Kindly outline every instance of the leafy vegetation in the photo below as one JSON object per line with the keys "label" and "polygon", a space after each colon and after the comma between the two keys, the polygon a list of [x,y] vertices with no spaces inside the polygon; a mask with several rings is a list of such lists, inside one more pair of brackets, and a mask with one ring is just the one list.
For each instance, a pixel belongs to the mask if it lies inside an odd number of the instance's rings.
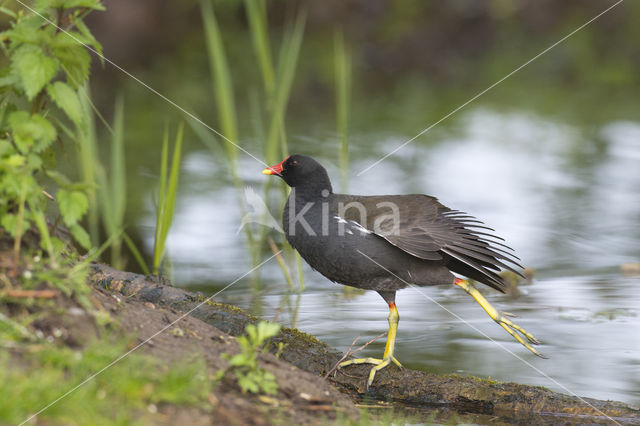
{"label": "leafy vegetation", "polygon": [[[17,423],[24,420],[39,406],[59,398],[61,389],[71,389],[127,350],[127,341],[109,342],[115,338],[102,326],[113,321],[111,316],[89,299],[90,287],[86,285],[90,263],[110,246],[113,266],[123,267],[122,246],[126,244],[144,269],[144,260],[124,230],[127,195],[124,131],[124,105],[121,98],[116,103],[112,128],[91,103],[87,84],[91,58],[86,48],[101,53],[101,47],[82,21],[89,12],[104,9],[99,0],[38,0],[33,7],[14,11],[1,5],[0,12],[10,17],[10,28],[0,34],[0,47],[7,60],[0,71],[0,253],[2,264],[0,271],[0,344],[17,350],[0,354],[0,379],[3,383],[0,400],[0,419]],[[167,366],[154,358],[133,354],[107,376],[98,375],[46,410],[40,417],[56,423],[92,423],[98,418],[107,418],[119,424],[129,424],[147,416],[151,405],[166,403],[205,406],[210,387],[206,365],[200,360]],[[102,341],[88,344],[80,350],[48,343],[31,325],[45,312],[57,312],[56,297],[61,294],[74,299],[89,313],[102,335]],[[159,213],[159,260],[173,216],[182,133],[179,128],[171,172],[167,179],[167,135],[165,139]],[[109,174],[101,161],[94,116],[101,120],[112,136]],[[77,158],[77,175],[63,173],[58,169],[68,156]],[[90,253],[83,258],[76,248]],[[10,259],[5,248],[12,247]]]}
{"label": "leafy vegetation", "polygon": [[265,353],[269,339],[277,335],[280,330],[280,325],[261,320],[257,325],[249,324],[245,327],[246,334],[237,338],[242,350],[239,354],[232,356],[222,354],[229,360],[229,365],[227,369],[219,371],[216,378],[221,379],[231,372],[234,376],[243,392],[275,394],[278,388],[277,383],[274,376],[263,368],[259,366],[257,357],[260,352]]}
{"label": "leafy vegetation", "polygon": [[[0,221],[2,232],[13,238],[13,267],[9,275],[20,280],[25,287],[37,287],[42,281],[52,283],[66,294],[87,292],[82,285],[87,268],[75,267],[73,250],[69,250],[56,228],[60,222],[66,226],[74,240],[87,251],[92,248],[91,238],[81,223],[89,208],[88,187],[87,182],[75,181],[56,170],[57,147],[72,148],[84,141],[73,137],[68,127],[82,128],[86,120],[78,90],[88,80],[90,56],[84,45],[101,52],[101,48],[82,20],[89,11],[104,9],[98,0],[75,1],[43,0],[35,3],[33,13],[15,12],[3,7],[2,12],[11,16],[11,28],[0,34],[0,47],[10,61],[0,71]],[[36,252],[24,258],[35,261],[20,266],[22,239],[27,234],[36,235],[40,248],[29,247]],[[53,197],[47,190],[51,181],[58,188]],[[52,209],[54,220],[49,220]],[[42,262],[50,269],[42,268]]]}
{"label": "leafy vegetation", "polygon": [[[109,370],[109,374],[98,375],[69,395],[50,407],[38,416],[39,420],[59,424],[93,424],[98,419],[105,424],[145,424],[157,410],[157,405],[167,403],[208,408],[207,397],[212,389],[205,363],[201,359],[167,365],[154,358],[134,353]],[[16,424],[26,420],[37,409],[61,396],[61,391],[71,389],[127,351],[127,342],[106,343],[109,336],[103,336],[103,340],[91,343],[82,351],[47,344],[36,348],[17,361],[4,352],[0,354],[0,379],[4,385],[0,388],[0,418],[5,422]]]}
{"label": "leafy vegetation", "polygon": [[[0,11],[11,18],[11,28],[0,34],[0,46],[9,61],[0,71],[0,235],[8,235],[14,240],[12,277],[27,282],[19,271],[29,265],[19,265],[23,237],[31,232],[39,248],[30,247],[33,256],[43,259],[61,280],[53,285],[72,286],[66,293],[83,292],[81,275],[65,280],[72,271],[63,266],[70,263],[62,257],[73,256],[73,251],[60,225],[64,225],[70,237],[84,250],[92,250],[106,239],[110,241],[110,261],[118,270],[127,266],[122,252],[124,243],[144,273],[150,272],[143,257],[126,231],[127,195],[123,100],[119,96],[115,108],[113,126],[109,125],[92,103],[87,85],[91,58],[87,48],[101,54],[102,48],[82,20],[92,10],[105,10],[99,0],[74,1],[44,0],[36,3],[33,9],[13,11],[3,7]],[[174,210],[182,131],[180,127],[170,175],[162,174],[153,262],[154,272],[158,272]],[[102,161],[95,122],[96,115],[111,135],[108,172]],[[65,175],[59,169],[59,158],[69,156],[77,158],[77,175]],[[166,138],[162,169],[166,172]]]}

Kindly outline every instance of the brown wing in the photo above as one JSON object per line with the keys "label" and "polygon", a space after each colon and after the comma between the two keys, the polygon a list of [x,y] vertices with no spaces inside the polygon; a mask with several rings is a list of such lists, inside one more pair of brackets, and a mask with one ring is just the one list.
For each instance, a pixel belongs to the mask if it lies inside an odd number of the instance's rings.
{"label": "brown wing", "polygon": [[[441,204],[436,198],[424,195],[390,196],[354,197],[354,201],[358,201],[366,207],[367,215],[367,228],[399,248],[416,257],[427,260],[442,260],[449,269],[504,292],[505,283],[497,273],[503,268],[521,275],[515,267],[522,268],[511,248],[502,243],[503,239],[490,232],[494,230],[485,226],[482,222],[464,212],[453,210]],[[346,219],[359,221],[357,215],[347,210]],[[392,205],[397,206],[397,215],[400,219],[395,218]]]}

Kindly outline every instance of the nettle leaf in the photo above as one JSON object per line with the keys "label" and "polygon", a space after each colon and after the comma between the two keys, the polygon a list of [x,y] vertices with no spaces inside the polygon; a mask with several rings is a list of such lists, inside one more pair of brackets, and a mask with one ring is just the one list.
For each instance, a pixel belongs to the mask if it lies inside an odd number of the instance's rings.
{"label": "nettle leaf", "polygon": [[88,8],[93,10],[104,11],[106,10],[105,6],[98,0],[68,0],[64,3],[66,8],[75,7],[81,7]]}
{"label": "nettle leaf", "polygon": [[31,174],[25,174],[7,173],[5,174],[0,174],[0,192],[2,192],[14,200],[19,198],[23,189],[27,189],[27,199],[29,199],[29,193],[40,192],[40,187]]}
{"label": "nettle leaf", "polygon": [[31,134],[29,123],[30,123],[30,115],[25,111],[16,111],[8,115],[8,122],[13,134],[13,139],[18,150],[22,153],[27,153],[34,143],[35,142],[34,138]]}
{"label": "nettle leaf", "polygon": [[82,106],[76,92],[70,86],[63,82],[59,81],[47,86],[47,92],[54,102],[63,110],[76,126],[81,127],[83,120]]}
{"label": "nettle leaf", "polygon": [[90,45],[95,40],[91,37],[87,37],[83,34],[79,32],[75,31],[67,31],[58,33],[57,33],[53,40],[51,44],[52,48],[63,48],[79,46],[82,44]]}
{"label": "nettle leaf", "polygon": [[9,115],[13,112],[17,111],[17,107],[13,104],[8,102],[6,97],[0,104],[0,129],[4,129],[8,126],[7,121]]}
{"label": "nettle leaf", "polygon": [[5,157],[16,153],[16,151],[8,139],[0,139],[0,157]]}
{"label": "nettle leaf", "polygon": [[43,35],[39,30],[43,23],[42,18],[36,15],[32,15],[22,18],[9,30],[0,33],[0,36],[9,40],[12,48],[22,43],[31,44],[39,44]]}
{"label": "nettle leaf", "polygon": [[64,223],[69,227],[71,227],[77,223],[88,210],[89,203],[85,193],[78,191],[68,191],[64,189],[60,189],[57,193],[57,201]]}
{"label": "nettle leaf", "polygon": [[53,54],[60,62],[62,67],[67,75],[67,81],[73,88],[77,88],[83,85],[89,76],[91,57],[84,46],[75,42],[75,44],[71,45],[64,44],[63,46],[53,47]]}
{"label": "nettle leaf", "polygon": [[8,121],[10,127],[14,132],[18,131],[19,127],[20,126],[24,125],[30,121],[30,115],[25,111],[19,110],[21,111],[15,111],[9,114]]}
{"label": "nettle leaf", "polygon": [[56,9],[86,8],[97,10],[106,10],[104,6],[97,0],[39,0],[40,6]]}
{"label": "nettle leaf", "polygon": [[13,178],[12,174],[6,173],[2,173],[4,174],[0,174],[0,194],[7,195],[11,199],[15,199],[19,195],[20,189],[17,183],[17,180]]}
{"label": "nettle leaf", "polygon": [[20,81],[19,77],[15,74],[5,71],[10,71],[10,68],[7,67],[0,71],[0,87],[5,88],[10,88],[16,84],[20,83]]}
{"label": "nettle leaf", "polygon": [[99,55],[102,65],[104,65],[103,51],[102,46],[95,38],[86,25],[82,20],[78,19],[74,23],[80,33],[84,36],[87,41],[86,44],[93,47]]}
{"label": "nettle leaf", "polygon": [[32,149],[36,152],[40,152],[46,149],[56,138],[56,131],[52,124],[45,118],[39,114],[34,114],[31,116],[25,111],[15,111],[10,114],[8,118],[9,125],[13,133],[13,139],[20,152],[25,153]]}
{"label": "nettle leaf", "polygon": [[18,168],[24,165],[27,158],[23,156],[18,154],[15,154],[10,156],[4,161],[5,165],[11,168]]}
{"label": "nettle leaf", "polygon": [[42,160],[38,154],[30,153],[27,159],[28,168],[30,171],[34,171],[39,170],[42,166]]}
{"label": "nettle leaf", "polygon": [[51,8],[51,0],[36,0],[34,4],[34,9],[39,12],[43,12],[47,9]]}
{"label": "nettle leaf", "polygon": [[36,145],[34,147],[34,151],[38,153],[43,151],[48,148],[51,143],[56,139],[57,133],[54,127],[51,122],[39,114],[34,114],[31,118],[31,122],[34,129],[36,129],[37,135]]}
{"label": "nettle leaf", "polygon": [[17,215],[9,213],[5,213],[0,220],[0,225],[13,237],[17,236],[16,235],[18,219]]}
{"label": "nettle leaf", "polygon": [[32,100],[56,74],[59,69],[60,65],[59,61],[55,58],[50,57],[46,55],[41,47],[29,44],[25,44],[17,48],[12,55],[12,70],[19,76],[28,99]]}
{"label": "nettle leaf", "polygon": [[77,242],[86,250],[90,250],[92,246],[89,235],[82,226],[76,224],[71,226],[70,230],[72,235]]}

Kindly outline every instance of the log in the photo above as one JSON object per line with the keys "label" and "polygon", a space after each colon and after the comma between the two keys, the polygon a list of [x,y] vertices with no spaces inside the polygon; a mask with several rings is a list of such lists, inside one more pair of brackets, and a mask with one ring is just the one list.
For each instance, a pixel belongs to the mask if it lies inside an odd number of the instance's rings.
{"label": "log", "polygon": [[[348,375],[341,369],[328,378],[335,386],[359,400],[365,397],[411,407],[442,407],[462,413],[473,413],[495,416],[508,422],[560,422],[640,424],[640,410],[621,402],[600,400],[570,396],[541,387],[512,383],[501,383],[471,376],[439,375],[420,371],[390,367],[378,372],[373,386],[367,391],[364,385],[371,366],[360,365],[348,367]],[[162,278],[119,271],[102,264],[92,264],[90,278],[93,284],[114,293],[148,302],[186,313],[234,336],[242,334],[247,324],[257,323],[260,319],[234,306],[212,301],[200,293],[191,293],[173,286]],[[343,355],[314,337],[295,329],[283,328],[279,336],[273,339],[276,344],[282,341],[286,346],[280,358],[304,370],[322,376],[330,372]]]}

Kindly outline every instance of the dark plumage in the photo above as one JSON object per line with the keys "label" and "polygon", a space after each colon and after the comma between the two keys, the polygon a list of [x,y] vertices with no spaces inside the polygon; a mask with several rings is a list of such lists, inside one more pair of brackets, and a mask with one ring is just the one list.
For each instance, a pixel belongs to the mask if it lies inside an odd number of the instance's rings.
{"label": "dark plumage", "polygon": [[[512,253],[512,249],[502,243],[503,239],[492,234],[492,230],[470,215],[444,206],[436,198],[425,195],[399,195],[359,196],[334,193],[326,170],[312,158],[302,155],[291,155],[279,164],[266,169],[262,173],[279,175],[292,189],[283,212],[283,226],[287,240],[314,269],[333,281],[350,286],[378,291],[390,306],[390,326],[393,327],[392,315],[397,327],[397,311],[395,307],[395,291],[410,285],[424,286],[429,285],[458,284],[471,294],[489,312],[487,308],[473,291],[479,294],[471,284],[454,277],[452,271],[485,284],[504,293],[505,282],[497,273],[503,268],[519,274],[518,258]],[[393,341],[389,347],[390,334],[381,368],[393,360]],[[531,341],[536,340],[516,326]],[[504,317],[493,318],[502,325]],[[372,372],[369,382],[373,380],[377,365]]]}

